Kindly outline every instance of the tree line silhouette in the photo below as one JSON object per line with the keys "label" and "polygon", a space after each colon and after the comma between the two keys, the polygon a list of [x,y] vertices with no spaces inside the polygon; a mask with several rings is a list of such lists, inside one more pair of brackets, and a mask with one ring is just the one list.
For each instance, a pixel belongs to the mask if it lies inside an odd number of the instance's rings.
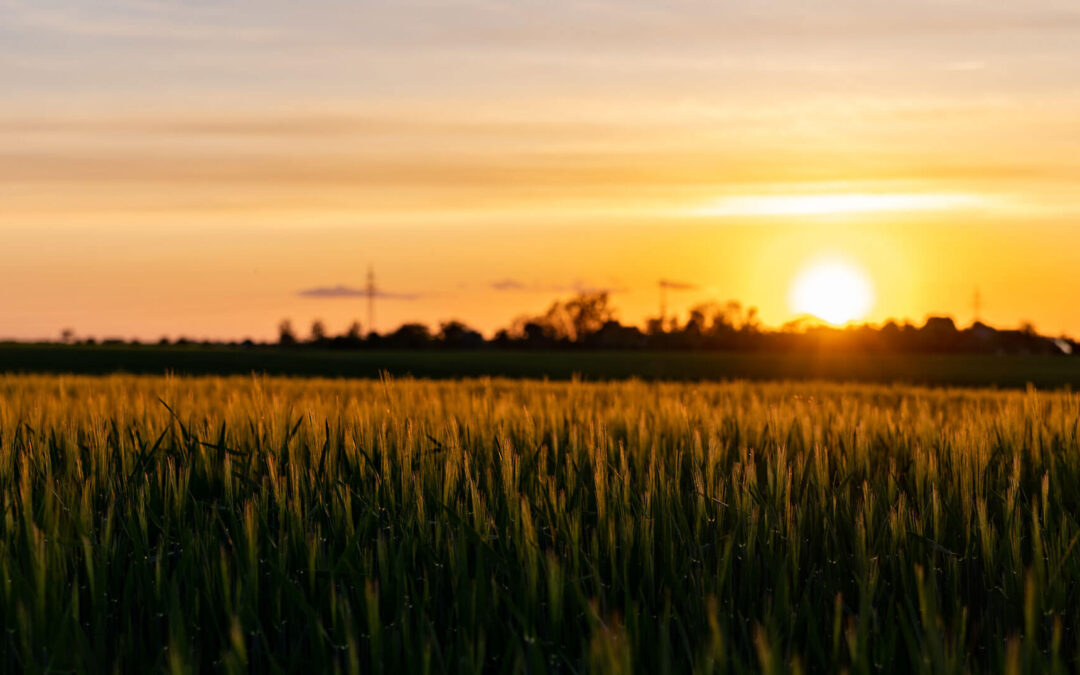
{"label": "tree line silhouette", "polygon": [[998,330],[978,321],[966,328],[959,328],[951,317],[932,316],[921,326],[890,321],[878,327],[866,324],[840,328],[822,325],[807,317],[772,330],[761,325],[756,308],[744,306],[737,301],[702,303],[691,308],[683,321],[676,317],[653,317],[642,327],[620,323],[608,292],[584,292],[566,300],[555,300],[543,314],[519,317],[508,327],[499,330],[490,339],[458,320],[442,322],[436,331],[421,323],[405,323],[391,333],[365,333],[356,321],[342,335],[330,336],[321,320],[313,323],[308,338],[300,338],[288,320],[280,323],[278,344],[285,347],[310,347],[334,349],[524,349],[701,350],[798,352],[803,351],[833,351],[1014,354],[1080,354],[1080,344],[1070,339],[1039,335],[1029,323],[1016,330]]}
{"label": "tree line silhouette", "polygon": [[[791,352],[845,351],[879,353],[951,353],[1080,355],[1080,342],[1064,337],[1040,336],[1031,324],[1004,331],[977,321],[962,329],[948,316],[932,316],[921,326],[891,320],[879,326],[865,324],[838,328],[821,324],[809,316],[774,329],[761,324],[756,308],[744,306],[737,301],[702,303],[691,308],[684,317],[652,317],[642,326],[622,324],[607,292],[584,292],[565,300],[555,300],[543,314],[520,317],[488,338],[459,320],[441,322],[436,330],[423,323],[407,322],[390,333],[364,332],[359,322],[353,322],[343,333],[333,336],[319,319],[312,324],[307,335],[302,337],[288,319],[280,322],[276,342],[219,342],[161,338],[159,345],[241,346],[249,348],[336,349],[429,349],[474,350],[488,349],[547,350],[602,349],[607,350],[693,350]],[[69,329],[60,336],[63,343],[98,344],[93,338],[78,340]],[[100,344],[139,344],[109,338]]]}

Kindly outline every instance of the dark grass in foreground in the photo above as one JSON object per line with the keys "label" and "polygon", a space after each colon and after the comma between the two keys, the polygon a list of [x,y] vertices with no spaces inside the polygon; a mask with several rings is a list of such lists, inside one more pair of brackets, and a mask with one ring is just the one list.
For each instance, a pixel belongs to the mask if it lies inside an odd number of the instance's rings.
{"label": "dark grass in foreground", "polygon": [[1080,594],[1080,399],[1076,395],[813,384],[546,383],[525,381],[361,381],[0,376],[0,668],[9,672],[126,672],[165,669],[175,672],[784,672],[1065,672],[1077,666]]}
{"label": "dark grass in foreground", "polygon": [[457,351],[436,349],[404,351],[382,350],[340,351],[299,348],[201,346],[61,345],[0,343],[0,372],[104,374],[112,373],[209,375],[260,374],[299,376],[379,378],[381,374],[430,378],[494,377],[602,380],[634,379],[685,381],[747,379],[756,380],[823,380],[1018,388],[1031,384],[1041,388],[1080,388],[1080,357],[952,354],[786,353],[686,351],[487,350]]}

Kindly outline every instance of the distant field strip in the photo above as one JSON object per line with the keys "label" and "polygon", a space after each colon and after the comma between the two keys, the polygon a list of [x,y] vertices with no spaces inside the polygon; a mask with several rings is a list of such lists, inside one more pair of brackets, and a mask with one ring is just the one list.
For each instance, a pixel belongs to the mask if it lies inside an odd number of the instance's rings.
{"label": "distant field strip", "polygon": [[1071,672],[1080,664],[1080,396],[1068,393],[935,390],[898,386],[735,382],[722,384],[544,382],[527,380],[358,380],[0,375],[0,670],[7,672],[557,672],[728,673],[751,672]]}
{"label": "distant field strip", "polygon": [[818,352],[814,353],[621,350],[515,350],[505,349],[461,350],[429,349],[407,350],[333,350],[301,348],[203,346],[7,344],[0,344],[0,373],[238,375],[253,374],[329,377],[378,378],[383,374],[429,378],[495,377],[602,380],[639,379],[680,381],[723,380],[820,380],[956,386],[992,386],[1024,389],[1029,383],[1041,388],[1080,388],[1080,357],[1025,355],[1006,355]]}

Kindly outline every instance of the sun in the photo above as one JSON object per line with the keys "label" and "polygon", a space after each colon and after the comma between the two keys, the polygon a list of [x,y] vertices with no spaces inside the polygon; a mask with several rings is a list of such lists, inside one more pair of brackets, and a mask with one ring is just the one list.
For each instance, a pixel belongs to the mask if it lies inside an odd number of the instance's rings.
{"label": "sun", "polygon": [[830,258],[816,260],[806,265],[797,275],[791,285],[789,300],[791,309],[795,313],[812,315],[832,324],[837,325],[864,318],[872,307],[874,298],[873,288],[868,276],[857,266],[843,259]]}

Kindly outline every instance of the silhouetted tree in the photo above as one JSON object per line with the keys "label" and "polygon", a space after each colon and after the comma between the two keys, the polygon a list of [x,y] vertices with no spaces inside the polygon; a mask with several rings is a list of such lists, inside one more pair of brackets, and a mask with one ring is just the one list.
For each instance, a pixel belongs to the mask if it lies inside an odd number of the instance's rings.
{"label": "silhouetted tree", "polygon": [[437,339],[446,347],[457,349],[472,349],[482,346],[484,342],[483,336],[460,321],[452,320],[441,324]]}
{"label": "silhouetted tree", "polygon": [[638,349],[647,346],[647,336],[638,328],[634,326],[625,326],[614,320],[609,320],[602,325],[600,329],[588,335],[585,339],[586,345],[590,347],[605,349]]}
{"label": "silhouetted tree", "polygon": [[534,321],[527,321],[522,328],[522,338],[525,345],[534,348],[541,348],[553,346],[558,339],[555,329],[550,325],[542,321]]}
{"label": "silhouetted tree", "polygon": [[325,325],[322,320],[316,320],[312,322],[311,331],[311,342],[317,344],[322,344],[326,342],[327,338],[327,333]]}
{"label": "silhouetted tree", "polygon": [[709,330],[713,322],[713,318],[717,313],[715,309],[717,303],[703,303],[690,308],[689,315],[686,324],[683,330],[687,333],[698,335],[705,335]]}
{"label": "silhouetted tree", "polygon": [[739,329],[743,331],[755,332],[759,331],[761,327],[758,308],[753,306],[748,308],[743,316],[742,322]]}
{"label": "silhouetted tree", "polygon": [[393,333],[386,337],[386,343],[393,348],[415,349],[430,346],[431,338],[430,332],[427,326],[419,323],[406,323],[400,327]]}
{"label": "silhouetted tree", "polygon": [[[614,319],[614,310],[610,305],[608,292],[584,292],[566,301],[555,301],[542,316],[518,320],[518,331],[526,341],[533,342],[540,340],[582,342],[588,335],[597,331],[608,321]],[[524,330],[530,323],[535,327],[529,331]]]}
{"label": "silhouetted tree", "polygon": [[490,342],[493,346],[504,348],[512,346],[515,342],[515,340],[511,334],[509,329],[503,328],[496,331],[495,335]]}
{"label": "silhouetted tree", "polygon": [[278,329],[279,337],[278,342],[280,345],[287,346],[295,345],[297,341],[296,335],[293,328],[290,320],[286,319],[279,324]]}
{"label": "silhouetted tree", "polygon": [[959,335],[954,321],[951,317],[941,316],[930,316],[919,331],[920,347],[925,351],[952,351],[956,348],[959,341]]}
{"label": "silhouetted tree", "polygon": [[565,307],[572,329],[571,339],[577,342],[582,342],[590,335],[600,330],[605,323],[614,319],[615,315],[614,309],[610,304],[609,294],[605,292],[596,292],[594,293],[581,293],[566,303]]}

